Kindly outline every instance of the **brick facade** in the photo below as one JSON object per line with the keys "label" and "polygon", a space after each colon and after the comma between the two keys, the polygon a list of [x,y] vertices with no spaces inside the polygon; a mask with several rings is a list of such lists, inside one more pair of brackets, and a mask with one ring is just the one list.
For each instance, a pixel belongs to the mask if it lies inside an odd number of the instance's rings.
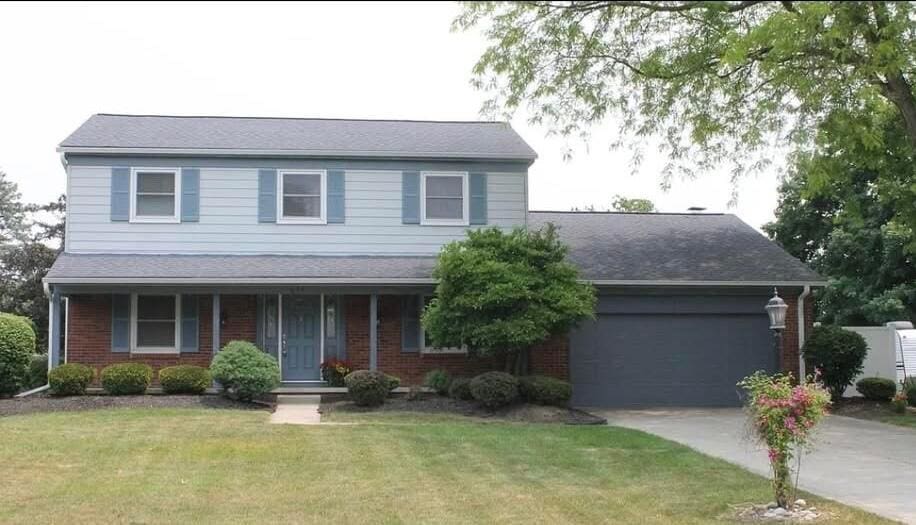
{"label": "brick facade", "polygon": [[[788,306],[785,324],[787,324],[782,336],[782,354],[780,358],[780,367],[783,372],[790,373],[797,378],[799,373],[799,360],[800,348],[798,334],[798,300],[799,294],[787,295],[781,295]],[[814,314],[813,307],[814,303],[813,296],[809,295],[805,300],[804,309],[804,320],[806,328],[806,336],[810,335],[813,325]]]}

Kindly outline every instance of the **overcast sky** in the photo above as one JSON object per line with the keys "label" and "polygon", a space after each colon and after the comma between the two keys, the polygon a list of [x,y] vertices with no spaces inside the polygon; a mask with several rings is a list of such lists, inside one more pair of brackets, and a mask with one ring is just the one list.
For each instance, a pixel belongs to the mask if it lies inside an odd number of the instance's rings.
{"label": "overcast sky", "polygon": [[[450,23],[459,8],[454,4],[273,4],[262,2],[255,4],[0,4],[0,167],[18,184],[26,202],[50,201],[65,190],[65,175],[54,147],[93,113],[99,113],[476,120],[485,95],[469,86],[470,70],[486,43],[478,34],[450,32]],[[575,143],[572,160],[563,160],[564,140],[547,137],[547,129],[528,125],[520,116],[511,124],[540,155],[530,171],[530,208],[563,210],[590,205],[606,209],[615,194],[652,199],[661,211],[683,211],[691,205],[735,213],[755,228],[770,220],[776,203],[777,169],[741,181],[737,205],[728,208],[731,190],[725,171],[707,174],[693,181],[676,180],[668,192],[660,190],[659,161],[648,155],[638,174],[632,176],[626,151],[609,152],[607,140],[613,121],[596,130],[588,144]]]}

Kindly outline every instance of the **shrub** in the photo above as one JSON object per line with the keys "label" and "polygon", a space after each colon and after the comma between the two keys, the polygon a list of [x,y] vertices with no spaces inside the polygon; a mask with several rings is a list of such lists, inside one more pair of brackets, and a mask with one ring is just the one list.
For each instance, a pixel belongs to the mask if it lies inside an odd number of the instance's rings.
{"label": "shrub", "polygon": [[472,400],[474,399],[470,389],[471,378],[458,377],[452,380],[448,390],[449,397],[461,400]]}
{"label": "shrub", "polygon": [[115,395],[132,395],[143,394],[150,384],[152,377],[152,368],[148,365],[140,363],[118,363],[103,368],[100,375],[101,383],[104,390],[110,394]]}
{"label": "shrub", "polygon": [[30,363],[29,372],[28,388],[36,388],[47,384],[48,380],[48,355],[36,354],[32,356]]}
{"label": "shrub", "polygon": [[413,385],[409,387],[406,397],[407,401],[416,401],[421,400],[424,396],[424,391],[422,387],[418,385]]}
{"label": "shrub", "polygon": [[16,315],[0,313],[0,396],[15,394],[29,381],[29,373],[31,358],[35,351],[36,340],[35,333],[27,319]]}
{"label": "shrub", "polygon": [[230,341],[218,352],[211,365],[210,371],[214,380],[220,383],[227,395],[243,400],[249,400],[268,393],[280,383],[280,372],[278,363],[273,357],[259,350],[254,344],[244,341]]}
{"label": "shrub", "polygon": [[910,378],[906,385],[906,395],[908,406],[912,407],[916,407],[916,382],[912,381],[912,378]]}
{"label": "shrub", "polygon": [[67,363],[59,366],[51,370],[47,375],[51,394],[58,396],[83,395],[94,376],[94,370],[88,366],[76,363]]}
{"label": "shrub", "polygon": [[345,382],[350,396],[356,405],[363,406],[377,406],[382,405],[391,388],[390,377],[378,371],[358,370],[351,373],[345,377]]}
{"label": "shrub", "polygon": [[519,392],[522,398],[527,402],[544,405],[566,406],[571,398],[571,385],[567,382],[547,376],[527,376],[519,379]]}
{"label": "shrub", "polygon": [[509,404],[515,401],[518,397],[518,382],[517,378],[508,373],[492,371],[481,374],[472,379],[470,383],[470,390],[474,399],[484,406],[490,409],[498,408]]}
{"label": "shrub", "polygon": [[895,412],[899,414],[902,414],[906,412],[906,408],[908,404],[907,396],[906,392],[903,391],[896,393],[892,400],[892,406]]}
{"label": "shrub", "polygon": [[885,402],[891,400],[897,390],[896,383],[892,380],[879,377],[870,377],[859,380],[856,384],[856,390],[866,399],[872,401],[878,401]]}
{"label": "shrub", "polygon": [[803,355],[820,374],[820,379],[830,391],[834,400],[840,399],[844,391],[863,370],[863,362],[867,353],[867,345],[863,337],[857,333],[845,330],[837,326],[821,326],[815,328],[803,348]]}
{"label": "shrub", "polygon": [[387,382],[389,392],[397,389],[400,385],[400,379],[396,376],[385,374],[385,378]]}
{"label": "shrub", "polygon": [[333,387],[339,387],[344,386],[344,379],[348,374],[352,372],[353,368],[349,361],[332,358],[327,360],[320,365],[323,380]]}
{"label": "shrub", "polygon": [[208,370],[202,367],[190,365],[179,365],[160,369],[158,376],[160,385],[166,394],[203,394],[212,383],[212,379]]}
{"label": "shrub", "polygon": [[424,381],[424,385],[432,389],[439,395],[448,395],[450,384],[452,380],[450,375],[447,371],[439,369],[435,369],[428,372],[425,377]]}

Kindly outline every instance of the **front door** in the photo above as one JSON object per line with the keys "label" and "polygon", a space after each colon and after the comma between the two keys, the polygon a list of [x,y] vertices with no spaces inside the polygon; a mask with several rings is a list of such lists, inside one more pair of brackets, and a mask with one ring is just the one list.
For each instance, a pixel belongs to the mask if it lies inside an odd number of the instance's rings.
{"label": "front door", "polygon": [[282,376],[283,381],[315,381],[320,380],[320,324],[320,296],[306,295],[284,295],[282,306],[282,338],[281,342]]}

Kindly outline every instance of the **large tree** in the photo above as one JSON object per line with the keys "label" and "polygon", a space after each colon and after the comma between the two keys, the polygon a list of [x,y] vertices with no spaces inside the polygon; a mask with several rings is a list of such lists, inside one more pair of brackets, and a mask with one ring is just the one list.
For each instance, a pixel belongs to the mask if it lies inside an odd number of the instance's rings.
{"label": "large tree", "polygon": [[[494,94],[486,109],[501,109],[510,113],[525,106],[534,122],[544,122],[561,135],[577,134],[609,116],[619,122],[621,142],[631,141],[638,160],[649,136],[656,138],[670,160],[663,173],[666,177],[677,171],[688,176],[725,161],[731,163],[735,176],[769,162],[767,144],[808,144],[817,125],[836,109],[859,106],[875,97],[892,104],[910,146],[916,145],[916,101],[911,83],[916,67],[916,27],[912,2],[610,1],[547,1],[519,2],[469,2],[454,24],[460,29],[482,26],[489,44],[474,69],[476,85]],[[858,134],[860,140],[872,140],[867,131],[851,125],[844,133]]]}
{"label": "large tree", "polygon": [[612,206],[613,211],[635,213],[650,213],[658,211],[651,200],[642,198],[629,198],[619,194],[614,196],[611,207]]}

